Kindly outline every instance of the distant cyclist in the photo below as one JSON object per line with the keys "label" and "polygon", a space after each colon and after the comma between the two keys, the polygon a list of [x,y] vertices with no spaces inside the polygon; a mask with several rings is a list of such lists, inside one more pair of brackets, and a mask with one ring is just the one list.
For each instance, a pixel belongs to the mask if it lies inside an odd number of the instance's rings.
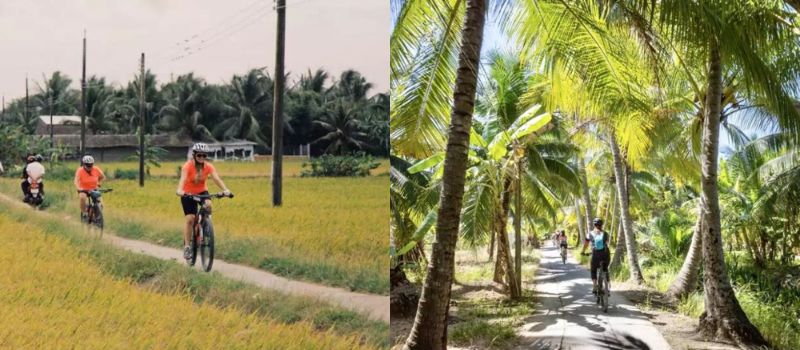
{"label": "distant cyclist", "polygon": [[[87,155],[82,158],[80,167],[76,171],[74,180],[74,184],[78,192],[79,196],[81,215],[82,220],[87,220],[87,195],[84,191],[91,191],[96,189],[101,186],[106,177],[102,171],[97,165],[96,167],[94,157]],[[97,201],[101,201],[99,197]]]}
{"label": "distant cyclist", "polygon": [[[206,181],[210,175],[216,185],[222,189],[224,195],[229,196],[231,193],[219,176],[214,166],[207,160],[209,149],[205,143],[197,143],[192,146],[192,159],[188,160],[182,167],[180,180],[176,192],[177,195],[181,196],[181,203],[185,218],[184,237],[184,258],[188,260],[191,259],[192,251],[189,245],[193,225],[195,217],[198,211],[198,203],[191,198],[186,197],[185,195],[205,195],[209,194]],[[211,201],[207,199],[202,204],[211,213]]]}
{"label": "distant cyclist", "polygon": [[592,249],[590,268],[590,272],[593,284],[592,294],[596,294],[597,290],[597,268],[602,267],[606,276],[609,276],[608,272],[608,268],[610,261],[610,252],[608,247],[608,243],[610,239],[608,233],[602,230],[603,222],[600,218],[595,218],[593,222],[594,229],[590,231],[585,240],[584,245],[582,250],[582,254],[585,254],[586,249],[591,243]]}
{"label": "distant cyclist", "polygon": [[560,231],[559,229],[557,236],[556,235],[556,240],[558,243],[559,247],[563,247],[567,248],[568,246],[567,241],[567,237],[564,230],[562,228]]}
{"label": "distant cyclist", "polygon": [[42,164],[43,156],[39,154],[28,157],[28,163],[25,167],[23,174],[25,178],[22,183],[23,192],[25,196],[24,198],[24,202],[29,202],[32,196],[30,188],[32,183],[36,183],[39,187],[40,195],[44,197],[44,191],[43,176],[45,172],[45,168]]}

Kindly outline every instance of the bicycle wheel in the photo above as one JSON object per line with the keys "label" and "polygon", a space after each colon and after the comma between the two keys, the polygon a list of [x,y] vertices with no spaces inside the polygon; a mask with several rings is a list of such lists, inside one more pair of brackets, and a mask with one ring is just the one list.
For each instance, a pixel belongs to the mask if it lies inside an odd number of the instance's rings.
{"label": "bicycle wheel", "polygon": [[204,220],[203,239],[200,248],[201,261],[204,271],[208,272],[211,270],[213,263],[215,246],[214,243],[214,237],[213,226],[209,218],[206,218],[205,222]]}
{"label": "bicycle wheel", "polygon": [[190,243],[191,247],[191,258],[187,262],[189,266],[194,266],[196,261],[198,248],[198,244],[199,238],[202,234],[201,229],[199,225],[195,224]]}
{"label": "bicycle wheel", "polygon": [[94,217],[93,221],[96,227],[97,227],[102,231],[104,227],[104,221],[102,205],[101,203],[95,203]]}

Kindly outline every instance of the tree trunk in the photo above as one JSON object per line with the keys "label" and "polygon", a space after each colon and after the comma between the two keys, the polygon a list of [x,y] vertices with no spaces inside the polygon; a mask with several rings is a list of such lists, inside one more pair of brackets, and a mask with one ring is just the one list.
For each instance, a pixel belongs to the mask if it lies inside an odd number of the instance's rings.
{"label": "tree trunk", "polygon": [[631,277],[631,281],[637,284],[644,284],[643,275],[639,266],[636,248],[636,243],[634,235],[632,221],[630,216],[628,191],[625,174],[623,174],[623,162],[620,150],[616,141],[614,131],[609,136],[614,163],[614,167],[618,196],[620,204],[621,220],[625,237],[627,254],[627,259]]}
{"label": "tree trunk", "polygon": [[491,235],[491,239],[489,248],[488,253],[489,257],[488,261],[492,261],[494,256],[495,244],[495,235],[494,230]]}
{"label": "tree trunk", "polygon": [[579,172],[581,183],[583,200],[584,202],[585,216],[586,230],[589,231],[592,229],[592,224],[593,220],[592,213],[593,212],[592,207],[589,190],[587,176],[584,164],[583,158],[579,156],[578,159]]}
{"label": "tree trunk", "polygon": [[522,263],[522,238],[521,225],[522,219],[521,184],[522,170],[521,165],[522,159],[517,166],[517,176],[515,180],[514,192],[515,200],[514,215],[515,237],[515,255],[514,264],[515,272],[514,277],[517,288],[517,298],[521,297],[522,275],[521,277]]}
{"label": "tree trunk", "polygon": [[586,237],[586,233],[584,229],[584,225],[581,212],[580,209],[579,199],[575,198],[575,209],[576,221],[578,232],[578,239],[576,245],[580,245],[581,243],[585,238]]}
{"label": "tree trunk", "polygon": [[[509,295],[511,299],[518,299],[522,295],[516,279],[514,266],[511,259],[511,252],[507,229],[507,221],[510,211],[510,198],[512,195],[512,179],[507,177],[504,181],[504,190],[502,193],[502,207],[501,214],[496,222],[498,226],[497,230],[498,234],[498,249],[497,262],[501,264],[504,271],[505,282],[508,288]],[[495,275],[497,278],[497,269]]]}
{"label": "tree trunk", "polygon": [[615,202],[613,216],[617,218],[617,223],[616,227],[612,223],[611,227],[616,228],[616,238],[617,236],[614,254],[610,263],[609,268],[611,270],[616,270],[619,266],[623,259],[625,252],[625,235],[623,231],[621,219],[620,221],[619,216],[619,206]]}
{"label": "tree trunk", "polygon": [[688,295],[696,289],[698,269],[700,265],[702,241],[702,234],[703,230],[702,221],[703,216],[702,212],[702,208],[698,208],[698,217],[694,229],[691,243],[683,264],[678,274],[671,284],[666,293],[667,297],[678,300]]}
{"label": "tree trunk", "polygon": [[502,214],[498,212],[495,216],[494,223],[494,230],[496,238],[497,253],[495,263],[493,281],[497,283],[504,284],[504,277],[506,273],[505,268],[505,261],[508,259],[506,247],[503,246],[502,241],[502,235],[506,230],[502,227],[506,224],[504,219],[502,218]]}
{"label": "tree trunk", "polygon": [[435,240],[414,323],[403,348],[407,350],[447,350],[447,321],[449,310],[452,282],[454,277],[454,256],[458,236],[464,189],[471,126],[474,107],[486,9],[486,0],[467,0],[466,18],[462,32],[462,39],[454,90],[454,98],[444,164]]}
{"label": "tree trunk", "polygon": [[701,165],[701,201],[703,208],[704,219],[702,245],[704,268],[705,311],[700,317],[699,329],[704,335],[713,339],[727,340],[744,345],[767,345],[766,341],[758,330],[749,320],[738,302],[726,271],[722,241],[719,203],[717,182],[719,135],[722,92],[722,63],[718,45],[712,37],[709,47],[708,84],[702,138]]}

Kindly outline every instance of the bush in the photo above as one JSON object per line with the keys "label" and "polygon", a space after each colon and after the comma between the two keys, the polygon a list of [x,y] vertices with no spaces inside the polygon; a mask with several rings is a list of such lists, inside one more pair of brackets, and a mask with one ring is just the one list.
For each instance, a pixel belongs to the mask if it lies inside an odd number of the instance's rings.
{"label": "bush", "polygon": [[309,163],[302,163],[303,170],[300,176],[307,177],[333,177],[356,176],[369,176],[371,170],[378,167],[379,163],[369,156],[362,153],[356,155],[342,156],[324,155],[318,158],[310,160],[310,171],[306,169]]}
{"label": "bush", "polygon": [[112,178],[115,179],[134,180],[138,178],[139,173],[138,169],[115,169],[113,173]]}

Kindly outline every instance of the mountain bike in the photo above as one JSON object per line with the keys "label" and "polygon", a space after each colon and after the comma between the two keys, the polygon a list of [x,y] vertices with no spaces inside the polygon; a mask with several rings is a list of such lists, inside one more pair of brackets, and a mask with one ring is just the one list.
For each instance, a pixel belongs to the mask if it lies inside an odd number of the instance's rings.
{"label": "mountain bike", "polygon": [[562,262],[564,264],[566,263],[567,255],[567,247],[566,245],[562,245],[560,248],[561,252]]}
{"label": "mountain bike", "polygon": [[211,214],[202,204],[206,199],[227,197],[234,198],[233,194],[227,196],[222,193],[202,195],[184,195],[183,197],[191,198],[198,203],[200,208],[194,219],[193,225],[193,232],[191,240],[191,258],[187,260],[189,266],[195,266],[198,250],[200,254],[202,267],[204,271],[209,272],[212,268],[215,250],[215,243],[213,226],[211,220]]}
{"label": "mountain bike", "polygon": [[95,226],[101,230],[101,236],[104,226],[103,206],[100,200],[102,193],[110,192],[114,189],[101,189],[100,188],[93,190],[79,190],[78,193],[86,193],[89,201],[87,204],[87,214],[85,217],[81,216],[81,221]]}

